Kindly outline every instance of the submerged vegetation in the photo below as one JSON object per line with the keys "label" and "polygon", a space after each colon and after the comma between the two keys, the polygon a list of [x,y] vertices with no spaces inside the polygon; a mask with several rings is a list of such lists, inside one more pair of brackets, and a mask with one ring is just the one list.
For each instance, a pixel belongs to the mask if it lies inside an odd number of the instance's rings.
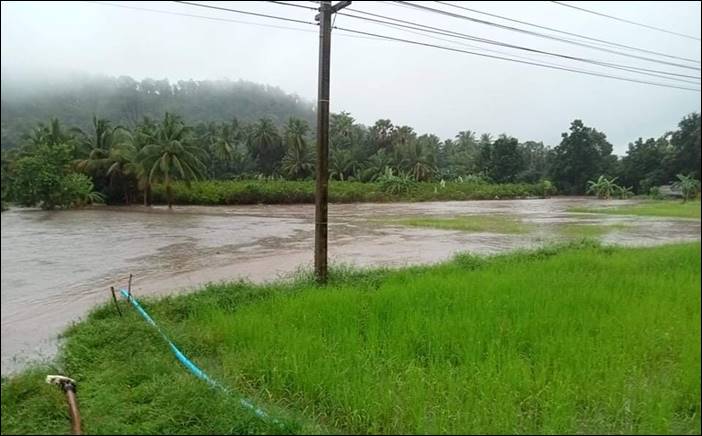
{"label": "submerged vegetation", "polygon": [[389,220],[385,220],[384,223],[418,227],[432,228],[448,230],[456,230],[472,232],[483,232],[512,234],[525,233],[529,228],[527,225],[516,219],[498,215],[487,216],[483,215],[467,215],[469,216],[448,217],[424,217],[402,218]]}
{"label": "submerged vegetation", "polygon": [[625,229],[629,227],[627,224],[608,224],[606,225],[598,224],[570,223],[559,226],[560,233],[564,236],[575,239],[588,239],[601,237],[611,232]]}
{"label": "submerged vegetation", "polygon": [[642,203],[610,207],[587,208],[579,207],[569,209],[569,212],[592,213],[598,213],[620,215],[651,216],[700,219],[701,213],[700,201],[691,201],[684,203],[677,201],[647,201]]}
{"label": "submerged vegetation", "polygon": [[[328,288],[319,288],[308,279],[258,286],[245,283],[210,285],[201,292],[143,302],[162,327],[206,372],[280,416],[289,432],[398,433],[679,433],[700,433],[700,243],[649,248],[603,248],[588,244],[485,258],[463,255],[441,265],[386,271],[334,271]],[[85,433],[259,433],[276,431],[250,415],[231,398],[212,390],[178,364],[158,334],[122,302],[125,317],[120,319],[112,305],[102,307],[68,331],[57,367],[30,370],[2,381],[2,433],[62,433],[70,428],[63,395],[43,382],[46,372],[59,370],[77,379]]]}

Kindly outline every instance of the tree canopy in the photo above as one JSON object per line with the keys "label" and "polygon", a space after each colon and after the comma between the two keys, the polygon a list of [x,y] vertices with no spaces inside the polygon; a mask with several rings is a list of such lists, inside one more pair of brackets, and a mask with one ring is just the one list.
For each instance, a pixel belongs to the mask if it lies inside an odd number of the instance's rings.
{"label": "tree canopy", "polygon": [[[304,102],[273,88],[240,82],[180,81],[176,84],[146,79],[139,83],[128,77],[94,79],[63,93],[44,91],[22,96],[2,94],[3,151],[2,156],[3,198],[31,204],[24,196],[55,185],[70,173],[87,175],[95,190],[111,202],[148,202],[152,184],[170,184],[172,180],[215,179],[246,179],[273,177],[301,180],[314,178],[316,155],[313,110]],[[590,181],[616,178],[620,185],[637,193],[646,193],[653,187],[674,182],[678,174],[700,179],[700,114],[685,115],[674,132],[663,132],[659,138],[638,139],[630,144],[626,155],[619,160],[605,134],[575,119],[555,147],[502,134],[496,137],[465,129],[445,141],[431,133],[418,132],[411,126],[394,124],[390,119],[380,119],[368,127],[356,121],[350,113],[342,112],[330,116],[330,177],[335,180],[372,181],[479,181],[489,183],[541,183],[566,194],[584,194]],[[48,175],[44,185],[29,185],[29,169]],[[58,202],[46,196],[42,201],[48,206]],[[49,113],[55,116],[28,123]]]}

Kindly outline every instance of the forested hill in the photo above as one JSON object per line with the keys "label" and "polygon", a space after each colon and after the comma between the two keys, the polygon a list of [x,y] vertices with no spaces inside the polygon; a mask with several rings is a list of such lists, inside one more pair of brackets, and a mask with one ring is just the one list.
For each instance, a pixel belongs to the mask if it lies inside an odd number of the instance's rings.
{"label": "forested hill", "polygon": [[40,122],[45,122],[52,117],[58,117],[64,125],[74,126],[86,130],[90,129],[93,115],[112,120],[117,124],[132,126],[145,116],[160,120],[166,111],[177,113],[191,122],[230,121],[235,117],[241,121],[255,121],[264,117],[270,118],[279,126],[291,116],[307,120],[313,126],[315,117],[313,103],[275,87],[245,81],[215,80],[196,81],[190,80],[172,83],[167,80],[146,79],[139,81],[129,77],[84,76],[57,80],[51,84],[41,81],[34,82],[9,78],[3,71],[1,114],[1,139],[3,148],[17,145],[22,134],[28,132]]}

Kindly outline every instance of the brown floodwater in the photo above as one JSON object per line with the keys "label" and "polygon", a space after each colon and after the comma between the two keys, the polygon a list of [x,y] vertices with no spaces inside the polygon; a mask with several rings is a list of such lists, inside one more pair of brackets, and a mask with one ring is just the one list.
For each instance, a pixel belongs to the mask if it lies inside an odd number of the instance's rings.
{"label": "brown floodwater", "polygon": [[[49,358],[55,353],[58,335],[65,327],[81,318],[96,304],[109,301],[109,286],[125,286],[130,273],[134,274],[133,291],[137,296],[154,295],[192,290],[205,283],[243,279],[259,282],[283,278],[311,265],[313,258],[314,205],[256,205],[224,207],[175,207],[172,212],[162,207],[102,207],[89,209],[51,212],[32,209],[14,209],[1,213],[1,297],[2,373],[6,374],[22,367],[29,360]],[[559,229],[567,223],[599,224],[619,224],[600,238],[607,244],[644,245],[700,239],[700,221],[642,217],[567,213],[567,208],[634,203],[620,200],[604,201],[582,198],[555,198],[530,200],[364,204],[330,204],[329,252],[331,263],[361,266],[397,266],[443,261],[458,252],[489,254],[546,244],[563,238]],[[418,216],[450,217],[474,214],[511,216],[530,224],[531,232],[524,234],[471,233],[461,231],[414,228],[385,224],[381,221],[399,217]]]}

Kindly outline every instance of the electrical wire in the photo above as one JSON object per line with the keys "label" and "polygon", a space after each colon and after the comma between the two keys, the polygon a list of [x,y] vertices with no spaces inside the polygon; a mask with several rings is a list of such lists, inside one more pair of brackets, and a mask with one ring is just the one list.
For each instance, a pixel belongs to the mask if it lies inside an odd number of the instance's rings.
{"label": "electrical wire", "polygon": [[701,41],[700,38],[689,35],[679,33],[660,28],[645,24],[609,15],[595,11],[568,4],[558,1],[551,1],[558,5],[575,9],[584,12],[608,18],[618,21],[662,32],[694,40]]}
{"label": "electrical wire", "polygon": [[365,35],[399,42],[457,52],[495,59],[508,61],[553,69],[561,70],[580,73],[595,76],[615,79],[630,82],[677,89],[694,91],[695,92],[701,92],[701,90],[696,88],[692,88],[663,83],[646,81],[605,74],[572,69],[572,68],[552,66],[540,63],[527,61],[516,60],[511,58],[480,53],[422,42],[387,36],[379,34],[340,27],[336,26],[335,29],[343,31]]}
{"label": "electrical wire", "polygon": [[291,22],[316,25],[314,22],[295,19],[273,15],[252,12],[250,11],[246,11],[203,4],[186,1],[175,1],[175,3],[183,4],[198,7],[225,11],[230,12],[273,19]]}
{"label": "electrical wire", "polygon": [[444,1],[436,1],[436,3],[488,16],[529,26],[562,34],[576,37],[604,44],[623,48],[635,51],[657,55],[663,57],[687,61],[700,64],[700,60],[676,56],[664,53],[623,44],[611,41],[600,39],[585,35],[566,31],[511,18],[508,17],[458,5]]}
{"label": "electrical wire", "polygon": [[[635,83],[645,84],[662,87],[700,92],[700,89],[635,79],[594,72],[579,70],[561,66],[549,65],[537,62],[520,60],[504,56],[499,56],[469,51],[456,48],[393,37],[375,33],[334,26],[334,28],[344,32],[385,40],[400,42],[450,51],[474,55],[489,58],[529,65],[584,74],[593,76],[609,78]],[[193,6],[219,10],[235,13],[262,17],[305,24],[317,25],[315,23],[283,17],[240,10],[200,4],[187,1],[177,1],[177,3]]]}
{"label": "electrical wire", "polygon": [[698,80],[702,77],[651,69],[596,60],[567,55],[530,48],[479,37],[471,35],[430,26],[417,23],[353,9],[353,11],[402,23],[409,23],[409,25],[392,23],[387,21],[340,12],[338,14],[349,17],[382,24],[390,24],[411,29],[474,41],[503,47],[516,49],[533,53],[557,57],[627,71],[633,71],[657,75],[661,74]]}
{"label": "electrical wire", "polygon": [[528,34],[534,36],[550,39],[582,46],[589,48],[605,51],[616,54],[662,64],[699,71],[702,68],[651,58],[625,53],[575,41],[541,33],[504,25],[459,14],[444,10],[434,8],[406,1],[395,1],[395,3],[425,11],[462,19],[507,30]]}

